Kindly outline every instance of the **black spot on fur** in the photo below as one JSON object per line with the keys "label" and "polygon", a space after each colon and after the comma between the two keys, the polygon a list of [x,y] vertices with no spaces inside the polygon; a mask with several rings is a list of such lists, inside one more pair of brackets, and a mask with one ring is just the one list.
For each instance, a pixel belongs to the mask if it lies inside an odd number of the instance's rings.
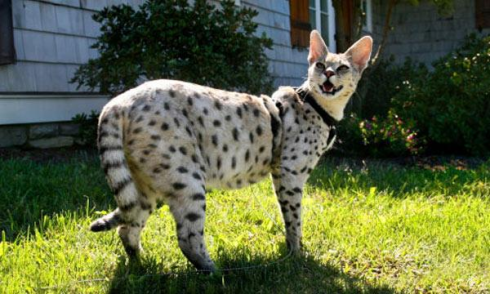
{"label": "black spot on fur", "polygon": [[158,135],[152,135],[151,138],[153,140],[161,140],[161,137]]}
{"label": "black spot on fur", "polygon": [[241,118],[242,118],[242,111],[240,107],[238,107],[236,111],[237,115]]}
{"label": "black spot on fur", "polygon": [[231,166],[233,170],[234,169],[236,168],[236,159],[234,155],[232,158]]}
{"label": "black spot on fur", "polygon": [[203,118],[200,116],[198,118],[199,125],[200,124],[203,128],[204,126]]}
{"label": "black spot on fur", "polygon": [[225,151],[225,154],[228,150],[228,148],[227,144],[224,144],[222,149],[224,153]]}
{"label": "black spot on fur", "polygon": [[235,141],[238,141],[239,139],[239,132],[237,128],[235,127],[232,132],[233,133],[233,137]]}
{"label": "black spot on fur", "polygon": [[222,110],[222,106],[221,101],[220,103],[217,99],[214,104],[214,106],[217,108],[215,109]]}
{"label": "black spot on fur", "polygon": [[169,129],[169,125],[168,124],[164,122],[163,124],[162,122],[161,129],[163,131],[167,131]]}
{"label": "black spot on fur", "polygon": [[169,90],[169,94],[173,99],[175,96],[175,91],[171,89]]}
{"label": "black spot on fur", "polygon": [[255,109],[254,108],[253,113],[255,117],[259,117],[260,115],[260,110],[259,109]]}
{"label": "black spot on fur", "polygon": [[119,193],[131,183],[132,183],[132,180],[129,178],[127,178],[119,182],[114,184],[112,188],[113,188],[113,192],[116,196],[120,194]]}
{"label": "black spot on fur", "polygon": [[219,120],[215,120],[214,119],[213,124],[215,127],[220,127],[221,126],[221,122]]}
{"label": "black spot on fur", "polygon": [[140,128],[139,126],[137,129],[136,127],[133,131],[133,134],[137,134],[141,132],[142,130],[141,126]]}
{"label": "black spot on fur", "polygon": [[182,166],[181,166],[177,168],[177,171],[181,173],[187,173],[188,171],[188,169]]}
{"label": "black spot on fur", "polygon": [[212,134],[211,141],[212,139],[212,143],[216,148],[218,145],[218,137],[215,133],[213,136]]}
{"label": "black spot on fur", "polygon": [[193,178],[194,178],[198,180],[202,180],[201,176],[196,172],[195,172],[192,174]]}
{"label": "black spot on fur", "polygon": [[166,101],[164,104],[164,109],[168,111],[169,109],[170,111],[170,107],[168,103]]}
{"label": "black spot on fur", "polygon": [[184,217],[191,222],[194,222],[201,218],[201,215],[200,215],[196,213],[193,212],[189,213]]}
{"label": "black spot on fur", "polygon": [[173,183],[172,185],[175,190],[180,190],[184,189],[187,185],[183,183],[177,182]]}
{"label": "black spot on fur", "polygon": [[205,195],[201,193],[197,193],[193,195],[192,198],[195,201],[204,201],[205,199]]}
{"label": "black spot on fur", "polygon": [[187,151],[185,147],[181,146],[180,148],[179,146],[179,150],[183,155],[187,155]]}
{"label": "black spot on fur", "polygon": [[219,170],[221,168],[222,162],[221,158],[218,156],[217,161],[217,169]]}

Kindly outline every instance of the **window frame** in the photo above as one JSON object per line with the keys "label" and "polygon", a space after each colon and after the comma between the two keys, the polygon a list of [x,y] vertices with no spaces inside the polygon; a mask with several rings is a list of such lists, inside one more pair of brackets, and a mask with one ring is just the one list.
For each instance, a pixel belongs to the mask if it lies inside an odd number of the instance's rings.
{"label": "window frame", "polygon": [[333,7],[332,0],[327,0],[327,13],[321,11],[321,0],[314,0],[315,7],[309,6],[309,9],[315,11],[315,29],[319,31],[322,35],[321,20],[321,16],[326,15],[328,22],[328,33],[327,31],[328,41],[327,39],[328,47],[330,52],[336,52],[335,29],[335,12]]}
{"label": "window frame", "polygon": [[[362,0],[361,3],[361,10],[365,12],[366,15],[365,20],[366,23],[364,24],[363,22],[363,30],[370,33],[373,31],[372,14],[372,0]],[[366,3],[366,11],[364,11],[364,7],[363,6],[364,3]]]}
{"label": "window frame", "polygon": [[13,64],[16,62],[16,55],[14,41],[13,14],[12,11],[12,0],[0,0],[0,65],[4,65]]}

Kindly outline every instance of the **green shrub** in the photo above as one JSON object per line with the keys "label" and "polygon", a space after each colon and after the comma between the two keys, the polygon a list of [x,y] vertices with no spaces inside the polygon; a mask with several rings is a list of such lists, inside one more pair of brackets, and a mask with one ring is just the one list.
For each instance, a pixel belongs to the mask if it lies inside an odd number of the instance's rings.
{"label": "green shrub", "polygon": [[100,114],[94,111],[92,111],[89,115],[82,113],[76,115],[72,118],[72,122],[73,122],[79,125],[79,132],[76,137],[81,144],[91,147],[97,147],[97,133],[98,119]]}
{"label": "green shrub", "polygon": [[402,66],[394,66],[390,60],[383,62],[366,73],[365,78],[358,87],[362,101],[354,100],[353,110],[355,114],[342,122],[339,128],[342,141],[341,151],[362,155],[389,156],[396,155],[417,154],[423,151],[434,154],[449,153],[485,155],[490,153],[490,93],[490,37],[479,38],[472,34],[465,41],[461,48],[433,63],[433,70],[429,71],[425,66],[407,60]]}
{"label": "green shrub", "polygon": [[82,65],[76,72],[72,82],[77,83],[79,87],[83,86],[113,95],[131,88],[146,78],[150,80],[164,78],[178,79],[223,89],[244,91],[252,93],[270,93],[272,89],[272,80],[268,71],[268,61],[264,49],[272,47],[272,40],[263,35],[260,37],[254,36],[258,25],[251,20],[259,13],[249,8],[235,6],[232,0],[221,1],[221,10],[203,0],[196,0],[194,5],[190,5],[187,0],[148,0],[136,11],[127,5],[114,6],[104,9],[93,16],[94,20],[101,24],[101,34],[92,48],[97,49],[100,57],[89,60],[88,64]]}
{"label": "green shrub", "polygon": [[386,117],[392,105],[391,100],[400,90],[404,82],[417,80],[418,78],[427,74],[428,70],[424,65],[414,62],[409,58],[401,65],[395,65],[393,55],[390,58],[381,60],[374,67],[368,67],[364,73],[362,78],[359,83],[357,93],[359,95],[354,95],[352,110],[360,117],[366,119],[376,116],[382,118]]}
{"label": "green shrub", "polygon": [[405,119],[414,121],[422,136],[426,137],[430,147],[439,151],[463,152],[475,155],[481,155],[490,153],[490,37],[479,38],[474,35],[470,35],[461,48],[433,63],[434,70],[411,82],[404,83],[401,89],[393,98],[393,108],[396,113]]}
{"label": "green shrub", "polygon": [[341,150],[348,155],[356,155],[380,157],[392,156],[415,155],[420,154],[424,147],[425,140],[419,138],[414,122],[402,120],[397,114],[389,110],[386,117],[380,117],[374,116],[370,119],[360,119],[357,115],[353,114],[344,120],[340,127],[341,133]]}

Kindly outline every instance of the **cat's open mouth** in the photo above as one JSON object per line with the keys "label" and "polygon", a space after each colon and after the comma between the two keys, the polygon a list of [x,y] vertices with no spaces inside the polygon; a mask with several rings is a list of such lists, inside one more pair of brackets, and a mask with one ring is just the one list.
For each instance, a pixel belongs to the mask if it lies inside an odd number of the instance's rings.
{"label": "cat's open mouth", "polygon": [[327,80],[326,82],[320,85],[319,86],[323,93],[326,94],[331,95],[335,95],[338,91],[342,90],[343,86],[341,84],[340,86],[336,88],[331,82]]}

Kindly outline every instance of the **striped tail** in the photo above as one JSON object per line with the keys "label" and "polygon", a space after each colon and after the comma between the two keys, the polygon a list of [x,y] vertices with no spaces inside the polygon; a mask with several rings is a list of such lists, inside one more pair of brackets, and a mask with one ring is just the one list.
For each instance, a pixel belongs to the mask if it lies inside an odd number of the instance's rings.
{"label": "striped tail", "polygon": [[97,232],[110,230],[116,227],[120,224],[131,222],[132,216],[132,212],[138,203],[138,193],[126,160],[123,145],[123,122],[124,116],[123,111],[116,106],[106,106],[100,116],[98,130],[98,145],[101,162],[103,169],[116,200],[118,207],[119,208],[109,214],[94,221],[90,226],[91,231]]}

